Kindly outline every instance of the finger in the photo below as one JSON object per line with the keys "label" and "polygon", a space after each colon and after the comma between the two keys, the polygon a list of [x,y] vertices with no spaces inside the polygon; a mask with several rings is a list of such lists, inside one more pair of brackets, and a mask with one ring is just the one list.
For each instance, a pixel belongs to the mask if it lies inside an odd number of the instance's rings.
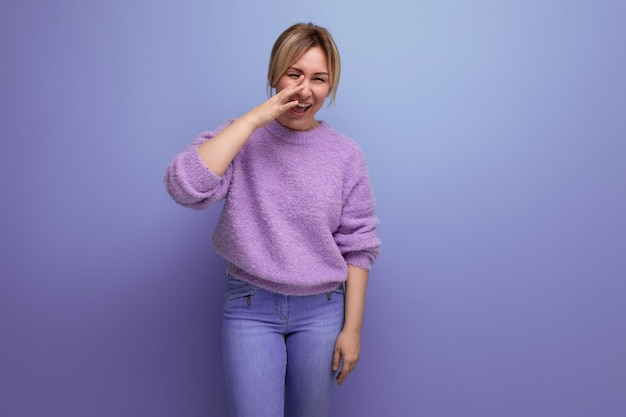
{"label": "finger", "polygon": [[297,106],[299,102],[297,100],[293,100],[291,101],[290,101],[281,105],[280,106],[278,111],[282,113],[285,112],[292,108]]}
{"label": "finger", "polygon": [[333,371],[337,371],[339,369],[341,354],[340,356],[340,351],[337,349],[335,349],[333,357],[332,366]]}
{"label": "finger", "polygon": [[348,376],[350,372],[348,372],[343,366],[341,372],[337,375],[336,380],[337,380],[337,384],[340,385],[345,381]]}
{"label": "finger", "polygon": [[340,372],[336,379],[338,385],[342,385],[342,384],[345,380],[346,376],[344,376],[343,372]]}
{"label": "finger", "polygon": [[342,364],[342,373],[343,371],[346,375],[350,373],[355,367],[356,363],[353,361],[346,360],[345,357]]}
{"label": "finger", "polygon": [[282,106],[288,106],[282,110],[287,110],[292,107],[296,106],[299,103],[298,100],[293,97],[299,90],[292,91],[294,90],[289,91],[286,87],[275,96],[271,98],[279,102],[277,103]]}
{"label": "finger", "polygon": [[287,91],[289,95],[304,88],[304,75],[302,75],[296,79],[293,83],[289,85],[281,91]]}
{"label": "finger", "polygon": [[304,85],[303,83],[304,77],[302,74],[295,82],[287,86],[277,93],[272,99],[279,102],[281,105],[288,104],[292,104],[288,107],[281,110],[286,111],[288,109],[297,105],[299,103],[295,100],[292,100],[292,97],[300,91],[304,89]]}
{"label": "finger", "polygon": [[289,86],[280,91],[282,101],[283,100],[289,100],[292,96],[296,94],[300,91],[304,89],[304,84],[299,84],[301,85],[295,85]]}

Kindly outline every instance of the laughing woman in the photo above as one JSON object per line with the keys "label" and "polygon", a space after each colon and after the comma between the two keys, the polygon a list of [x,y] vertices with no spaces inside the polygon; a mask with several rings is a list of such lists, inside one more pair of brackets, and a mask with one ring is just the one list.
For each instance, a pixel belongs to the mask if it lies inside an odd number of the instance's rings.
{"label": "laughing woman", "polygon": [[285,30],[276,40],[271,53],[268,75],[272,96],[266,101],[233,121],[228,121],[214,131],[201,134],[169,164],[165,177],[166,188],[175,201],[184,206],[200,210],[224,198],[225,203],[213,237],[213,246],[228,262],[223,317],[223,355],[229,405],[232,417],[322,417],[328,414],[333,380],[341,384],[355,367],[360,351],[360,339],[368,272],[379,251],[380,242],[376,233],[375,204],[363,156],[355,142],[314,117],[327,99],[334,101],[340,76],[340,58],[334,41],[327,29],[311,24],[296,24]]}

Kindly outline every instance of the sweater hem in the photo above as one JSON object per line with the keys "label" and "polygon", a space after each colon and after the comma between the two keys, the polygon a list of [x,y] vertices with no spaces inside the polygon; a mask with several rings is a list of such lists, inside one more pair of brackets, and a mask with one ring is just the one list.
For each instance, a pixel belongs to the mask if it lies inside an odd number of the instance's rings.
{"label": "sweater hem", "polygon": [[284,295],[293,296],[302,296],[315,295],[329,292],[335,290],[341,286],[344,281],[331,281],[313,285],[308,285],[289,283],[281,283],[261,278],[246,272],[231,263],[228,262],[227,273],[236,278],[266,290]]}

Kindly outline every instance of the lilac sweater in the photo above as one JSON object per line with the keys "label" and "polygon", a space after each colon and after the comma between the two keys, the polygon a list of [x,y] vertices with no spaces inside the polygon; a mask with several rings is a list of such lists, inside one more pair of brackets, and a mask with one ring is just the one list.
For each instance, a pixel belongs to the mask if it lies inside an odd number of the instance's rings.
{"label": "lilac sweater", "polygon": [[211,131],[201,134],[169,164],[165,177],[166,188],[175,201],[186,207],[202,209],[217,201],[227,198],[212,240],[215,248],[228,262],[228,273],[267,290],[289,295],[307,295],[325,292],[335,288],[347,278],[347,264],[369,269],[378,254],[380,242],[376,234],[377,219],[374,214],[375,204],[363,156],[355,143],[323,122],[315,129],[308,131],[293,131],[275,121],[255,131],[221,177],[208,170],[197,153],[197,146],[215,135]]}

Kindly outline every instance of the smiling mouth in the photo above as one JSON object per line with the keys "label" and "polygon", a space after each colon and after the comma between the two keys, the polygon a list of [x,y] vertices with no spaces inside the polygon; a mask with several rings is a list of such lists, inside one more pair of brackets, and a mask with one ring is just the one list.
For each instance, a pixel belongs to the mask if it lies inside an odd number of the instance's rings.
{"label": "smiling mouth", "polygon": [[311,104],[299,103],[298,105],[292,108],[293,111],[297,113],[302,113],[306,112],[307,109],[311,107]]}

